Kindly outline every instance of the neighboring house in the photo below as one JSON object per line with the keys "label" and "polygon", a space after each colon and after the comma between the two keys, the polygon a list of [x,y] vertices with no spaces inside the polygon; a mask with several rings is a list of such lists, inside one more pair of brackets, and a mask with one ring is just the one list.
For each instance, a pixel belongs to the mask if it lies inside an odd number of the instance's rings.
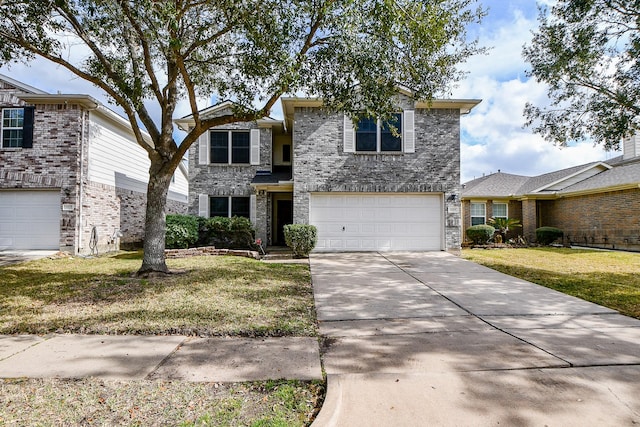
{"label": "neighboring house", "polygon": [[[356,128],[351,120],[342,114],[326,113],[319,99],[289,97],[281,99],[285,120],[265,119],[250,123],[212,128],[189,151],[189,213],[205,217],[238,215],[251,218],[257,230],[257,237],[269,245],[284,245],[283,226],[292,223],[316,225],[318,229],[317,251],[459,250],[461,244],[460,185],[460,115],[468,113],[480,100],[435,100],[430,104],[413,101],[408,92],[400,92],[399,99],[402,108],[395,116],[394,129],[376,120],[361,120]],[[232,106],[229,101],[201,111],[201,116],[226,114]],[[194,121],[188,116],[175,122],[182,128],[187,130]]]}
{"label": "neighboring house", "polygon": [[462,198],[464,229],[476,224],[484,224],[490,217],[506,217],[520,219],[523,227],[511,231],[509,237],[521,234],[531,241],[535,241],[535,229],[542,226],[554,226],[564,231],[564,244],[640,251],[640,137],[634,136],[623,141],[623,155],[604,162],[593,162],[533,177],[514,175],[499,172],[470,181],[463,185]]}
{"label": "neighboring house", "polygon": [[[45,249],[61,250],[75,254],[86,254],[91,252],[93,228],[97,233],[97,250],[116,250],[120,244],[135,244],[143,239],[148,170],[150,162],[144,149],[136,143],[129,122],[87,95],[49,94],[0,74],[0,250]],[[186,213],[188,186],[186,165],[181,165],[174,177],[168,200],[168,212]]]}

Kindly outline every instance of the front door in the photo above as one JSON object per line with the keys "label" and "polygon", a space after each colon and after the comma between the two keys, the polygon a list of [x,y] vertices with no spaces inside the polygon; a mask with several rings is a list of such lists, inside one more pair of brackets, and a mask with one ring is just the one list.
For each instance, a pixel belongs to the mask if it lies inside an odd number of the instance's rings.
{"label": "front door", "polygon": [[293,204],[292,200],[277,200],[276,203],[277,212],[276,225],[277,234],[276,237],[275,245],[284,246],[286,245],[284,235],[284,226],[288,224],[292,224],[293,220]]}

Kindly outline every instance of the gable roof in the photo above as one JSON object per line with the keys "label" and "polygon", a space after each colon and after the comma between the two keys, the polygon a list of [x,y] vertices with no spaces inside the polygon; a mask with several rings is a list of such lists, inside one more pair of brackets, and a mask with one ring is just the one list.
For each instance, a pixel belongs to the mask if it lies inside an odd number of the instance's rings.
{"label": "gable roof", "polygon": [[630,188],[640,188],[640,158],[636,158],[630,161],[622,161],[621,155],[606,162],[593,162],[564,169],[532,177],[508,174],[499,172],[467,182],[463,186],[462,199],[482,198],[491,199],[513,198],[517,199],[528,198],[561,197],[595,193]]}
{"label": "gable roof", "polygon": [[601,191],[605,189],[609,191],[619,190],[629,188],[640,188],[640,158],[633,162],[624,162],[591,178],[574,184],[564,189],[561,193],[563,195],[587,194]]}
{"label": "gable roof", "polygon": [[[214,117],[217,115],[221,115],[226,114],[225,110],[230,110],[235,106],[239,106],[241,105],[229,100],[226,100],[200,110],[199,113],[202,118]],[[178,127],[178,128],[184,131],[188,131],[190,126],[194,126],[195,122],[193,118],[193,114],[189,114],[173,121]],[[255,120],[259,127],[270,127],[282,124],[282,121],[274,119],[270,117],[266,117],[261,119]]]}
{"label": "gable roof", "polygon": [[[593,162],[576,166],[532,177],[519,189],[517,194],[522,195],[536,193],[540,193],[558,191],[567,186],[570,185],[567,181],[575,177],[585,179],[603,170],[602,162]],[[564,182],[566,185],[562,186]]]}
{"label": "gable roof", "polygon": [[12,78],[3,74],[0,74],[0,80],[3,81],[19,90],[20,92],[32,94],[37,94],[44,95],[48,93],[46,92],[34,87],[19,81]]}
{"label": "gable roof", "polygon": [[463,196],[467,198],[480,197],[493,197],[499,195],[506,197],[510,196],[512,197],[517,194],[520,187],[528,181],[530,177],[499,172],[497,172],[468,182],[464,185]]}

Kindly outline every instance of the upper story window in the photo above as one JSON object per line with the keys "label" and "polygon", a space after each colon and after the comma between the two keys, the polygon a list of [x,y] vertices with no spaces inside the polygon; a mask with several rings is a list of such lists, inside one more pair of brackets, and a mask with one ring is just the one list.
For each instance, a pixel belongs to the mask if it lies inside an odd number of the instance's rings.
{"label": "upper story window", "polygon": [[344,118],[344,152],[375,153],[415,153],[415,139],[414,110],[406,110],[402,113],[393,114],[387,121],[374,118],[360,118],[355,127],[352,119],[345,114]]}
{"label": "upper story window", "polygon": [[2,147],[21,147],[23,139],[24,111],[22,108],[7,108],[2,110]]}
{"label": "upper story window", "polygon": [[371,118],[364,118],[359,120],[355,133],[356,145],[356,152],[402,152],[402,114],[393,114],[391,120],[387,121]]}
{"label": "upper story window", "polygon": [[211,163],[236,164],[250,164],[250,135],[248,131],[211,131],[210,137],[211,151],[210,155]]}
{"label": "upper story window", "polygon": [[5,108],[1,109],[0,126],[0,139],[2,148],[29,148],[32,146],[33,124],[33,107],[27,107],[23,108]]}
{"label": "upper story window", "polygon": [[205,133],[199,138],[198,161],[199,165],[214,164],[255,165],[260,165],[260,129],[252,129],[250,130],[213,130]]}
{"label": "upper story window", "polygon": [[480,225],[486,223],[486,207],[485,203],[471,203],[470,207],[471,225]]}
{"label": "upper story window", "polygon": [[494,218],[504,218],[504,219],[508,218],[508,212],[507,203],[493,203],[492,208],[493,219]]}

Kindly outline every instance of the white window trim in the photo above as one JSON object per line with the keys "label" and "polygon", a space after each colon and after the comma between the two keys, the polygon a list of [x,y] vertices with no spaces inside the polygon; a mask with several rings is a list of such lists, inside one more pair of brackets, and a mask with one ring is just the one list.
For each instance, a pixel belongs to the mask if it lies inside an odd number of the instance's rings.
{"label": "white window trim", "polygon": [[[210,129],[203,133],[199,138],[198,164],[203,165],[234,165],[238,166],[255,165],[260,165],[260,129],[232,129],[228,130],[224,129]],[[210,158],[211,150],[210,136],[211,132],[228,132],[227,140],[228,158],[226,163],[212,163]],[[249,134],[249,163],[232,163],[232,132],[243,132]]]}
{"label": "white window trim", "polygon": [[349,116],[344,115],[343,138],[343,151],[346,153],[353,153],[365,155],[368,154],[384,154],[395,155],[403,153],[415,153],[415,119],[414,110],[404,110],[404,111],[392,113],[395,114],[400,114],[401,126],[402,126],[401,137],[401,148],[397,151],[381,151],[381,120],[377,119],[376,132],[376,151],[360,151],[356,150],[356,125]]}
{"label": "white window trim", "polygon": [[[392,151],[381,151],[382,120],[379,117],[376,121],[376,151],[371,151],[357,150],[357,130],[355,130],[354,141],[354,149],[356,153],[366,154],[370,153],[383,154],[387,154],[404,153],[404,136],[401,132],[400,139],[400,149]],[[401,123],[402,125],[404,114],[396,112],[392,114],[394,115],[399,114]]]}
{"label": "white window trim", "polygon": [[477,205],[482,205],[484,208],[482,218],[483,218],[483,224],[486,224],[486,202],[472,202],[474,201],[470,202],[470,221],[472,226],[473,224],[473,218],[479,218],[482,216],[477,215],[473,215],[473,213],[472,209],[474,204]]}
{"label": "white window trim", "polygon": [[256,218],[256,195],[242,196],[229,196],[219,195],[199,194],[198,199],[198,208],[199,216],[207,218],[211,217],[210,216],[210,199],[215,197],[226,198],[228,199],[228,208],[227,217],[230,218],[232,217],[232,198],[242,197],[243,198],[249,198],[249,218],[251,222],[255,224]]}
{"label": "white window trim", "polygon": [[[505,202],[499,201],[497,202],[492,202],[492,214],[493,218],[509,218],[508,214],[509,206],[508,202]],[[505,205],[505,209],[506,215],[504,216],[496,216],[494,211],[493,208],[494,205]],[[486,212],[485,210],[485,214],[486,216]]]}
{"label": "white window trim", "polygon": [[[20,146],[15,147],[11,146],[4,146],[4,130],[24,130],[24,109],[20,107],[9,107],[5,108],[0,108],[0,148],[22,148],[22,140]],[[13,110],[23,110],[23,126],[15,127],[4,127],[4,115],[5,111],[10,111]]]}

